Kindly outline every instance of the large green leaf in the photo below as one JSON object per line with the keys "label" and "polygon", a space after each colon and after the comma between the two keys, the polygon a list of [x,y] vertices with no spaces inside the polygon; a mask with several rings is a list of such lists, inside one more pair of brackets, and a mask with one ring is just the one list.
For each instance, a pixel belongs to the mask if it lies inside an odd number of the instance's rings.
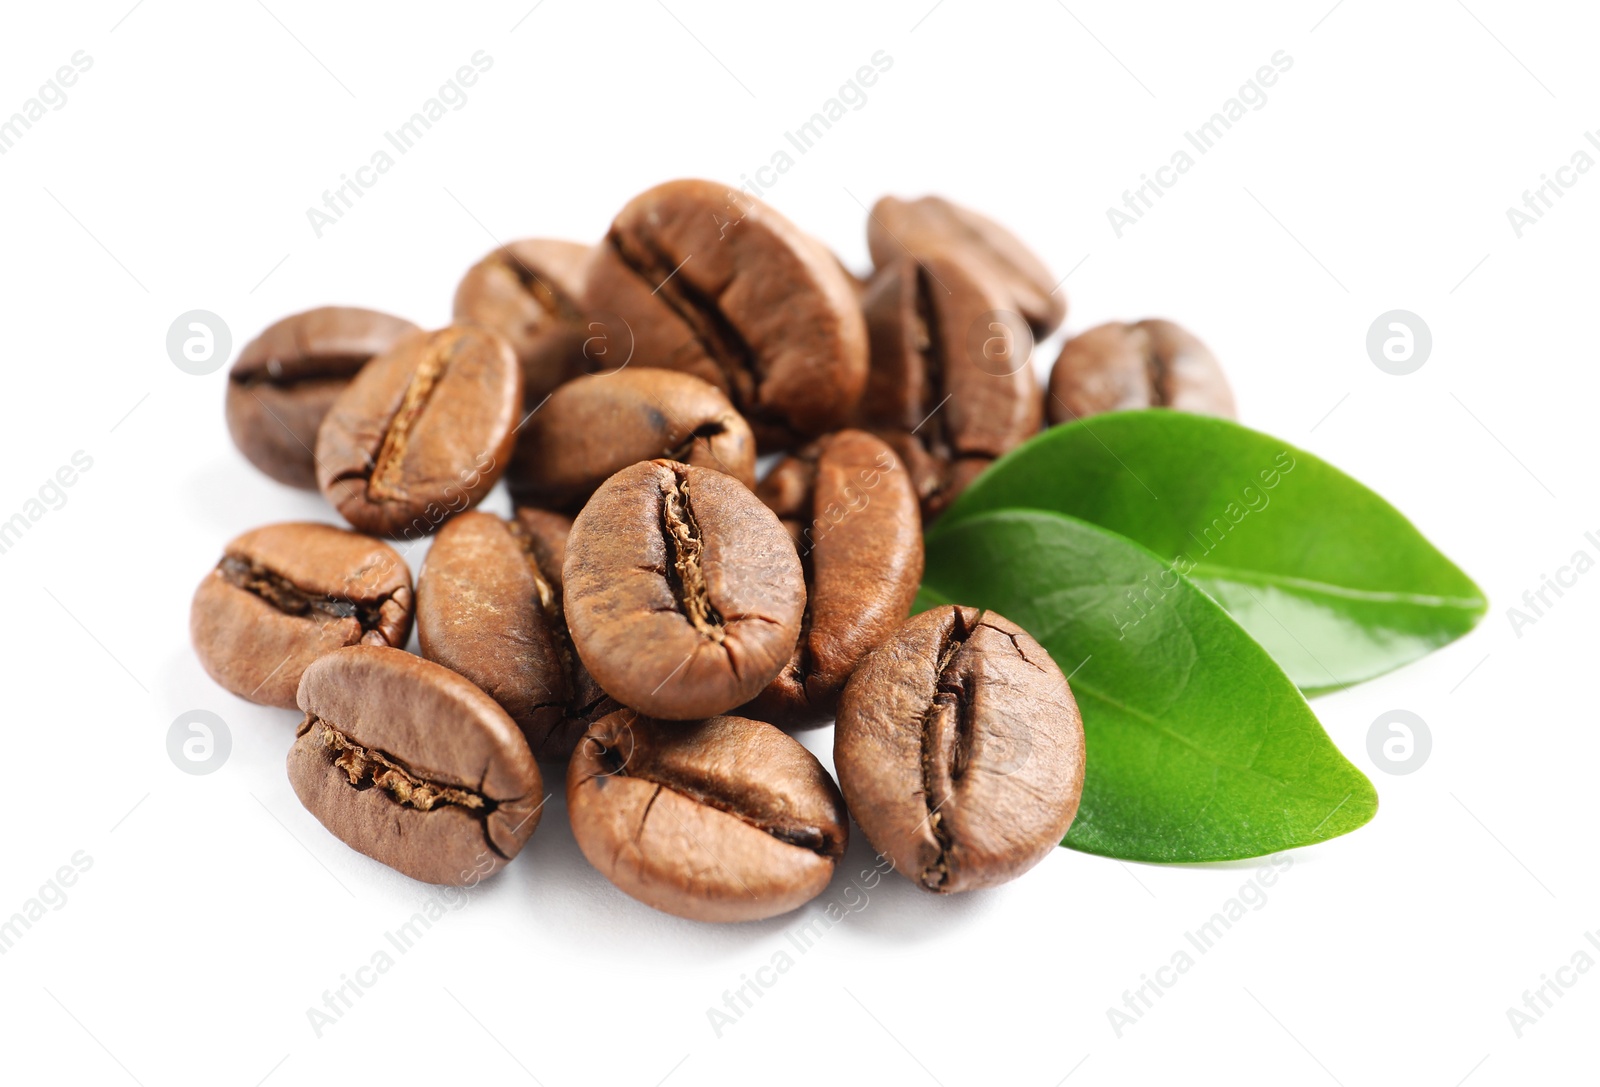
{"label": "large green leaf", "polygon": [[1155,862],[1218,861],[1258,856],[1335,837],[1365,824],[1377,810],[1374,787],[1332,744],[1303,696],[1276,662],[1222,608],[1155,555],[1123,537],[1069,517],[1030,510],[972,515],[929,536],[921,607],[947,602],[989,608],[1021,625],[1042,643],[1070,679],[1087,731],[1087,777],[1080,811],[1063,845],[1088,852]]}
{"label": "large green leaf", "polygon": [[1174,411],[1150,410],[1101,415],[1047,431],[1001,460],[968,488],[930,533],[931,538],[984,511],[1008,508],[1042,509],[1067,514],[1118,532],[1155,551],[1215,598],[1274,656],[1300,687],[1313,695],[1364,681],[1416,659],[1470,631],[1488,607],[1482,591],[1387,501],[1329,464],[1276,438],[1224,420]]}

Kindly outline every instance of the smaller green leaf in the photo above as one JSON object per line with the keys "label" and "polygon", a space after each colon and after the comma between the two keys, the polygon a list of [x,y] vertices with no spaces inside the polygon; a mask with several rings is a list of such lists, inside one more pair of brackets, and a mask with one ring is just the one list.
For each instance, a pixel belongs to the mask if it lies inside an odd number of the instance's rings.
{"label": "smaller green leaf", "polygon": [[928,534],[931,539],[977,513],[1010,507],[1043,510],[1074,516],[1129,537],[1162,556],[1229,610],[1308,694],[1334,690],[1390,671],[1450,642],[1472,629],[1488,608],[1481,590],[1387,501],[1331,465],[1280,440],[1226,420],[1173,411],[1145,410],[1097,416],[1046,431],[995,464],[966,490]]}
{"label": "smaller green leaf", "polygon": [[1192,862],[1240,859],[1319,842],[1349,832],[1373,818],[1378,802],[1373,786],[1330,741],[1302,694],[1275,661],[1219,605],[1152,553],[1123,537],[1069,517],[1034,511],[1009,510],[975,515],[929,536],[921,608],[949,602],[988,608],[1023,626],[1048,650],[1070,680],[1086,729],[1087,765],[1082,805],[1064,844],[1091,853],[1153,862]]}

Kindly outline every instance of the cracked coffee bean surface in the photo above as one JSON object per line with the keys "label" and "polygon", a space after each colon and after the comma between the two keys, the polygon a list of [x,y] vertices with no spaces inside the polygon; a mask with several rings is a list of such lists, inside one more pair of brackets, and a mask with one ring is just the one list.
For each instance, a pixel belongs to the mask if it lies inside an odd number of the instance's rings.
{"label": "cracked coffee bean surface", "polygon": [[494,331],[478,325],[460,325],[404,337],[390,352],[371,361],[334,403],[318,432],[317,453],[318,487],[352,525],[373,534],[413,539],[432,532],[450,518],[480,502],[505,470],[521,410],[521,375],[510,345]]}
{"label": "cracked coffee bean surface", "polygon": [[806,577],[807,603],[798,646],[778,676],[740,713],[781,725],[796,726],[822,724],[833,714],[840,693],[859,661],[891,635],[906,618],[922,577],[924,556],[918,498],[906,468],[882,440],[859,430],[845,430],[825,437],[778,463],[756,492],[778,516],[795,541]]}
{"label": "cracked coffee bean surface", "polygon": [[778,519],[749,489],[725,473],[665,460],[638,463],[616,473],[602,485],[574,521],[564,564],[565,611],[574,646],[599,685],[620,703],[655,717],[683,720],[714,716],[750,700],[776,676],[796,648],[805,602],[803,571],[793,542]]}
{"label": "cracked coffee bean surface", "polygon": [[540,761],[564,761],[590,722],[616,706],[587,673],[571,644],[563,614],[561,567],[571,520],[545,511],[524,508],[510,521],[475,510],[448,522],[433,542],[417,584],[417,627],[422,655],[466,677],[496,700],[517,723]]}
{"label": "cracked coffee bean surface", "polygon": [[848,808],[874,847],[918,886],[933,893],[952,893],[1001,884],[1021,874],[1045,858],[1064,837],[1076,813],[1082,790],[1086,752],[1080,715],[1066,680],[1046,651],[1019,627],[991,611],[947,605],[916,616],[862,663],[845,688],[837,715],[834,760]]}
{"label": "cracked coffee bean surface", "polygon": [[820,763],[801,744],[769,724],[726,715],[692,723],[655,721],[625,709],[597,721],[580,742],[567,769],[567,802],[574,835],[587,859],[620,889],[641,902],[681,917],[706,921],[752,921],[789,912],[824,891],[847,844],[848,821],[839,791]]}
{"label": "cracked coffee bean surface", "polygon": [[1017,311],[1041,338],[1061,324],[1067,309],[1066,296],[1042,261],[1013,233],[986,216],[934,195],[909,201],[886,195],[873,206],[868,220],[868,244],[874,263],[880,269],[906,257],[921,259],[948,252],[970,265],[976,265],[998,288],[1004,309]]}
{"label": "cracked coffee bean surface", "polygon": [[584,303],[590,314],[615,313],[633,333],[635,359],[648,365],[690,373],[720,388],[750,424],[763,448],[787,448],[846,423],[861,393],[867,370],[867,339],[854,287],[832,253],[769,206],[733,188],[707,181],[679,179],[639,194],[618,214],[588,268]]}
{"label": "cracked coffee bean surface", "polygon": [[336,398],[370,359],[387,351],[404,334],[420,331],[410,321],[372,310],[347,307],[321,307],[287,317],[271,325],[242,349],[229,374],[225,406],[226,421],[234,443],[255,466],[278,482],[311,490],[317,487],[314,453],[318,428]]}
{"label": "cracked coffee bean surface", "polygon": [[313,660],[340,647],[358,644],[403,646],[413,623],[411,574],[402,556],[381,541],[324,524],[291,522],[265,526],[240,535],[226,546],[222,559],[197,588],[190,611],[191,640],[207,673],[227,690],[254,702],[293,709],[300,677]]}
{"label": "cracked coffee bean surface", "polygon": [[750,427],[724,394],[715,387],[691,375],[662,369],[630,368],[615,373],[580,377],[562,386],[523,424],[507,480],[516,499],[550,509],[577,509],[609,476],[629,465],[655,457],[726,472],[748,487],[755,486],[756,445]]}
{"label": "cracked coffee bean surface", "polygon": [[436,884],[471,885],[499,870],[519,852],[537,825],[544,798],[540,771],[518,727],[495,701],[464,678],[439,665],[391,647],[356,646],[326,655],[305,671],[297,701],[305,715],[287,759],[289,778],[300,801],[328,830],[352,848],[415,879]]}
{"label": "cracked coffee bean surface", "polygon": [[1110,322],[1086,331],[1066,342],[1050,375],[1046,408],[1052,425],[1105,412],[1147,408],[1164,408],[1235,419],[1234,396],[1218,361],[1199,339],[1175,323],[1157,318],[1132,323]]}
{"label": "cracked coffee bean surface", "polygon": [[584,343],[588,336],[580,306],[584,269],[592,251],[589,245],[552,239],[523,239],[494,250],[467,271],[454,295],[453,316],[457,323],[475,322],[493,329],[511,344],[524,378],[524,411],[532,410],[563,382],[596,369],[584,356]]}

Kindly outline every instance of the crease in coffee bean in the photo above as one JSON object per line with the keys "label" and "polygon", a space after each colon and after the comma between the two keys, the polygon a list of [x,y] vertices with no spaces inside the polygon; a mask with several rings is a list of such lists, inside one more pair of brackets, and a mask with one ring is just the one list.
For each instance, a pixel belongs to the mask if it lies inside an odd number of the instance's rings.
{"label": "crease in coffee bean", "polygon": [[[914,344],[922,359],[924,376],[925,398],[921,408],[926,414],[933,415],[942,401],[941,392],[945,381],[943,344],[939,329],[937,309],[934,303],[930,281],[932,273],[923,263],[917,262],[915,275]],[[923,443],[934,453],[949,455],[943,420],[925,419],[924,423],[934,423]]]}
{"label": "crease in coffee bean", "polygon": [[288,389],[304,383],[349,378],[361,369],[371,357],[366,355],[317,356],[315,370],[310,370],[290,376],[286,375],[282,360],[276,356],[267,360],[259,369],[244,373],[232,373],[229,378],[232,383],[247,389],[266,386]]}
{"label": "crease in coffee bean", "polygon": [[446,343],[431,344],[411,376],[397,412],[386,428],[368,480],[367,491],[369,499],[379,501],[405,497],[406,491],[403,480],[403,463],[411,434],[453,358],[461,337],[453,335]]}
{"label": "crease in coffee bean", "polygon": [[682,276],[675,274],[681,265],[674,265],[669,256],[642,241],[637,247],[614,228],[607,236],[607,241],[623,265],[652,288],[653,292],[687,325],[697,342],[721,373],[737,408],[748,416],[754,392],[750,387],[756,369],[754,352],[735,327],[722,313],[715,298],[704,295]]}
{"label": "crease in coffee bean", "polygon": [[676,449],[667,452],[665,456],[669,459],[681,462],[688,462],[697,445],[704,443],[706,449],[710,451],[710,440],[728,431],[725,422],[717,419],[697,427],[688,434]]}
{"label": "crease in coffee bean", "polygon": [[757,818],[739,809],[734,803],[719,795],[702,781],[664,776],[661,780],[647,775],[628,771],[626,760],[620,758],[616,750],[595,738],[594,743],[600,744],[600,760],[610,768],[611,776],[628,777],[657,786],[641,813],[634,840],[638,841],[642,834],[645,821],[662,791],[669,791],[695,803],[723,813],[786,844],[828,857],[837,857],[843,854],[845,844],[822,828],[801,823],[787,825]]}
{"label": "crease in coffee bean", "polygon": [[513,276],[522,290],[527,293],[548,317],[561,321],[574,321],[579,319],[580,315],[575,307],[569,304],[564,297],[547,283],[531,268],[510,253],[500,253],[496,261]]}
{"label": "crease in coffee bean", "polygon": [[314,715],[308,715],[298,733],[303,735],[312,728],[320,728],[320,741],[332,764],[344,772],[351,787],[359,791],[380,787],[396,804],[428,813],[444,806],[457,806],[484,818],[500,806],[493,800],[472,790],[430,781],[415,774],[406,764],[381,750],[365,747]]}
{"label": "crease in coffee bean", "polygon": [[[952,784],[964,775],[970,755],[972,723],[971,694],[961,676],[952,672],[966,642],[981,625],[984,613],[981,609],[969,627],[961,609],[955,609],[951,628],[942,642],[936,668],[935,692],[920,722],[922,786],[928,822],[938,850],[933,862],[925,866],[920,878],[925,887],[938,891],[949,882],[949,853],[953,843],[942,809],[951,797],[941,794],[940,784],[946,779]],[[954,712],[954,729],[940,727],[947,709]]]}
{"label": "crease in coffee bean", "polygon": [[393,598],[393,593],[371,603],[361,604],[349,599],[307,591],[275,571],[260,564],[238,556],[224,556],[217,568],[220,576],[231,585],[260,598],[284,614],[296,617],[318,615],[333,619],[356,618],[363,633],[378,629],[383,623],[382,609]]}
{"label": "crease in coffee bean", "polygon": [[669,559],[667,575],[678,609],[700,633],[720,646],[726,635],[725,621],[711,600],[702,565],[703,543],[693,509],[687,475],[679,475],[674,486],[663,494],[662,528],[672,554]]}
{"label": "crease in coffee bean", "polygon": [[1155,347],[1148,329],[1141,326],[1135,326],[1132,330],[1133,337],[1142,356],[1151,392],[1151,403],[1156,406],[1164,406],[1171,402],[1170,381],[1170,368],[1167,361]]}

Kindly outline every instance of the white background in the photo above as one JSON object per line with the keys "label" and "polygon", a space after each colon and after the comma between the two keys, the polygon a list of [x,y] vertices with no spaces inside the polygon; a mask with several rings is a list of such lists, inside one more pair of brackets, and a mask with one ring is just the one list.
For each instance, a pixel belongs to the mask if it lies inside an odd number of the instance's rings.
{"label": "white background", "polygon": [[[1593,694],[1600,574],[1589,573],[1518,637],[1506,612],[1600,530],[1593,490],[1597,170],[1517,238],[1505,214],[1600,128],[1593,10],[1504,0],[1120,5],[1099,0],[722,6],[703,1],[386,4],[109,2],[7,5],[0,34],[0,118],[83,49],[94,67],[0,159],[0,295],[5,303],[0,520],[14,514],[80,449],[94,465],[0,562],[7,711],[1,917],[20,907],[79,850],[93,865],[0,960],[0,1073],[6,1080],[162,1084],[410,1082],[1059,1084],[1517,1084],[1590,1080],[1600,969],[1585,975],[1519,1039],[1506,1014],[1600,929],[1593,835],[1597,734]],[[864,270],[864,206],[883,193],[943,192],[1014,225],[1067,281],[1073,331],[1113,318],[1167,315],[1195,329],[1225,361],[1245,422],[1320,454],[1391,499],[1487,590],[1492,610],[1472,636],[1395,675],[1314,703],[1331,736],[1378,784],[1383,807],[1369,827],[1294,856],[1266,899],[1119,1038],[1106,1016],[1256,873],[1255,863],[1175,869],[1060,852],[1007,888],[938,901],[896,877],[801,956],[785,936],[822,907],[756,925],[705,927],[653,912],[615,891],[576,851],[559,794],[518,861],[438,923],[319,1038],[306,1016],[422,905],[429,891],[343,847],[297,804],[282,769],[296,715],[244,704],[209,682],[186,644],[189,595],[231,536],[265,521],[335,518],[318,496],[284,489],[251,469],[228,441],[221,413],[225,373],[180,373],[164,347],[174,317],[200,307],[224,318],[236,349],[274,318],[321,303],[371,305],[439,326],[460,272],[498,240],[533,235],[595,239],[628,196],[675,175],[742,182],[879,49],[893,67],[766,196]],[[319,240],[305,215],[479,49],[494,65],[453,111]],[[1294,67],[1141,221],[1116,238],[1105,214],[1280,49]],[[1394,307],[1416,311],[1433,330],[1433,355],[1413,376],[1380,373],[1363,346],[1372,319]],[[1410,777],[1379,773],[1365,751],[1369,725],[1392,708],[1420,713],[1433,731],[1432,758]],[[166,754],[168,725],[194,708],[223,716],[232,756],[211,776],[182,774]],[[719,1038],[706,1013],[783,948],[797,961]],[[871,864],[858,834],[845,871]],[[831,731],[805,738],[826,760]]]}

